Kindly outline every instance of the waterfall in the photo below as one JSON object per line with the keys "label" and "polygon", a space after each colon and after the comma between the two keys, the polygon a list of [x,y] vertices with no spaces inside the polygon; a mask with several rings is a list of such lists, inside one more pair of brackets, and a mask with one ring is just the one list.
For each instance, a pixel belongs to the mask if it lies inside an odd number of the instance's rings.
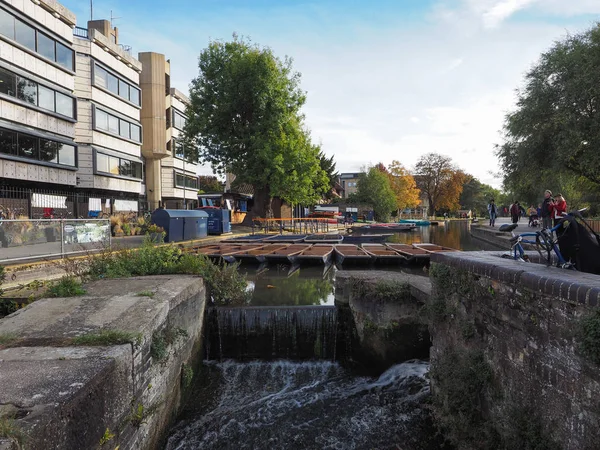
{"label": "waterfall", "polygon": [[293,360],[324,360],[335,361],[340,353],[337,348],[342,346],[342,355],[346,354],[348,345],[340,335],[347,332],[348,327],[341,323],[348,314],[338,314],[338,309],[333,306],[309,306],[293,307],[210,307],[205,316],[205,355],[207,360],[215,360],[234,359],[239,361],[288,359]]}

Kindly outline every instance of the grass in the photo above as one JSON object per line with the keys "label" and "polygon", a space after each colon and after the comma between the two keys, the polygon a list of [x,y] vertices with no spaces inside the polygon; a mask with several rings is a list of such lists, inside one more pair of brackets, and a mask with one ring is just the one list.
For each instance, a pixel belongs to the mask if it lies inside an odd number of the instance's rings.
{"label": "grass", "polygon": [[72,276],[68,276],[61,278],[61,280],[54,284],[49,287],[46,293],[46,297],[69,297],[85,295],[87,293],[83,287],[81,282]]}
{"label": "grass", "polygon": [[17,335],[13,333],[0,333],[0,345],[7,345],[13,342],[17,339]]}
{"label": "grass", "polygon": [[17,443],[19,448],[22,448],[23,443],[25,439],[25,434],[16,423],[12,417],[0,417],[0,438],[4,438],[9,439]]}
{"label": "grass", "polygon": [[150,298],[154,297],[155,293],[151,291],[147,290],[143,291],[142,291],[136,294],[138,296],[150,297]]}
{"label": "grass", "polygon": [[71,342],[73,345],[84,346],[105,346],[118,345],[130,343],[136,345],[140,345],[142,340],[142,334],[140,333],[129,332],[118,330],[103,330],[98,332],[86,334],[73,338]]}
{"label": "grass", "polygon": [[115,437],[115,434],[110,432],[110,430],[111,429],[107,428],[104,433],[100,440],[99,445],[102,446],[107,443]]}
{"label": "grass", "polygon": [[191,386],[194,374],[194,372],[191,366],[187,364],[184,363],[182,369],[182,384],[185,390]]}

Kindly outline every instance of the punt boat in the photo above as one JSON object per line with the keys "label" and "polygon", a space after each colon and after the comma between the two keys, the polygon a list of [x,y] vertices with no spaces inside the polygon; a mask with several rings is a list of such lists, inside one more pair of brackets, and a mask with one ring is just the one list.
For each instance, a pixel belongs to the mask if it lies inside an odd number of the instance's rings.
{"label": "punt boat", "polygon": [[372,263],[372,258],[370,254],[368,254],[366,250],[356,245],[352,244],[339,244],[335,245],[336,261],[339,265],[343,265],[344,263],[367,264]]}

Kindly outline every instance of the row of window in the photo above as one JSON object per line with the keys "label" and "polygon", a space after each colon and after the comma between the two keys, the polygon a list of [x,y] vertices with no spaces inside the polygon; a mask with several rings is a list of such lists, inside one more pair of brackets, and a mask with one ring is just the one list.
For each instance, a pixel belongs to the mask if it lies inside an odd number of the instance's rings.
{"label": "row of window", "polygon": [[119,158],[96,152],[96,172],[114,175],[125,176],[139,179],[143,179],[143,168],[141,162],[133,161],[123,158]]}
{"label": "row of window", "polygon": [[141,127],[138,125],[117,117],[109,113],[95,107],[95,128],[104,131],[141,143]]}
{"label": "row of window", "polygon": [[0,68],[0,93],[9,96],[14,97],[36,106],[62,115],[71,118],[75,118],[74,98],[17,75],[3,68]]}
{"label": "row of window", "polygon": [[182,130],[185,128],[186,120],[185,116],[173,108],[172,107],[173,115],[173,127],[178,128],[176,129]]}
{"label": "row of window", "polygon": [[0,129],[0,153],[21,157],[34,160],[58,164],[68,166],[76,167],[76,147],[71,145],[8,130]]}
{"label": "row of window", "polygon": [[94,64],[94,85],[103,88],[124,99],[138,106],[141,106],[140,90],[123,79],[119,78],[98,65]]}
{"label": "row of window", "polygon": [[3,9],[0,8],[0,33],[8,38],[41,55],[69,70],[74,71],[74,51],[68,47],[32,27]]}
{"label": "row of window", "polygon": [[175,187],[198,189],[198,181],[197,177],[186,175],[176,172],[174,172],[175,178]]}

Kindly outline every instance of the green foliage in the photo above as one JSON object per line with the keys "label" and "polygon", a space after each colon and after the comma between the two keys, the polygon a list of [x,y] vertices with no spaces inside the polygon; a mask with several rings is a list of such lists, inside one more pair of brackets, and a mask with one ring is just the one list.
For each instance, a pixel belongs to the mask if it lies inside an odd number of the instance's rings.
{"label": "green foliage", "polygon": [[580,320],[577,329],[576,337],[579,344],[579,350],[584,357],[593,362],[600,365],[600,310],[594,310],[593,312]]}
{"label": "green foliage", "polygon": [[468,174],[460,196],[459,201],[462,209],[467,209],[477,213],[480,217],[488,214],[487,207],[489,203],[490,199],[494,199],[497,205],[502,205],[498,202],[501,197],[501,192],[488,185],[482,183],[476,178]]}
{"label": "green foliage", "polygon": [[99,445],[102,446],[109,442],[111,440],[115,437],[115,434],[110,432],[110,429],[108,428],[107,427],[103,435],[100,440]]}
{"label": "green foliage", "polygon": [[507,410],[503,436],[503,448],[507,450],[511,449],[530,450],[559,450],[560,446],[553,442],[549,436],[548,432],[544,430],[539,413],[535,408],[528,406],[518,406],[514,405]]}
{"label": "green foliage", "polygon": [[328,158],[321,150],[318,156],[319,156],[320,166],[327,176],[328,182],[328,191],[325,196],[328,200],[333,198],[332,191],[336,185],[339,175],[336,169],[336,164],[333,156]]}
{"label": "green foliage", "polygon": [[[459,448],[482,448],[477,443],[486,442],[488,431],[483,419],[483,403],[486,391],[492,379],[492,372],[482,353],[478,351],[447,351],[439,356],[432,364],[430,375],[436,387],[436,395],[434,399],[434,412],[440,423],[446,431],[449,439],[455,444],[460,444]],[[498,448],[491,445],[486,448]]]}
{"label": "green foliage", "polygon": [[83,287],[81,282],[74,277],[70,276],[65,276],[56,283],[51,285],[48,289],[46,293],[46,297],[69,297],[85,295],[87,293]]}
{"label": "green foliage", "polygon": [[194,375],[194,371],[190,365],[184,363],[182,367],[181,379],[183,388],[186,389],[190,387],[192,383]]}
{"label": "green foliage", "polygon": [[597,75],[600,70],[600,24],[596,24],[591,29],[579,34],[567,36],[542,55],[536,65],[526,74],[524,87],[518,91],[517,109],[506,116],[504,127],[505,142],[496,148],[504,173],[505,187],[537,204],[541,199],[545,188],[565,193],[567,187],[573,189],[570,196],[585,195],[590,183],[597,189],[600,182],[600,156],[598,149],[600,142],[600,110],[595,106],[600,93]]}
{"label": "green foliage", "polygon": [[389,178],[386,174],[374,167],[370,167],[366,173],[361,173],[357,183],[357,200],[372,206],[374,211],[376,220],[383,222],[388,222],[391,216],[391,212],[395,210],[397,205],[394,191],[392,189]]}
{"label": "green foliage", "polygon": [[141,425],[146,423],[145,420],[147,416],[144,409],[144,404],[140,403],[136,406],[132,407],[131,413],[128,417],[127,420],[131,422],[134,427],[139,428]]}
{"label": "green foliage", "polygon": [[102,330],[100,331],[81,335],[76,337],[71,340],[71,345],[86,346],[103,346],[120,345],[129,343],[138,346],[142,343],[142,335],[143,334],[118,330]]}
{"label": "green foliage", "polygon": [[10,417],[0,417],[0,438],[5,438],[17,443],[20,449],[22,447],[26,438],[25,434],[15,422],[14,418]]}
{"label": "green foliage", "polygon": [[178,340],[188,336],[187,330],[180,328],[167,327],[160,331],[154,331],[152,339],[150,353],[153,359],[157,362],[163,362],[168,358],[169,354],[168,348]]}
{"label": "green foliage", "polygon": [[143,291],[142,291],[136,294],[137,296],[141,296],[150,297],[150,298],[154,297],[155,293],[151,291],[147,290]]}
{"label": "green foliage", "polygon": [[199,76],[192,81],[185,133],[186,148],[191,150],[190,158],[210,163],[214,171],[219,174],[230,172],[236,175],[239,181],[253,185],[255,190],[255,210],[262,215],[270,212],[270,203],[273,195],[289,202],[311,204],[328,191],[329,179],[320,165],[319,148],[311,143],[309,134],[304,128],[303,117],[300,111],[306,100],[305,94],[300,87],[300,74],[293,71],[291,58],[278,59],[269,48],[261,47],[234,35],[232,42],[212,41],[199,57]]}
{"label": "green foliage", "polygon": [[8,345],[17,340],[17,335],[13,333],[0,333],[0,346]]}
{"label": "green foliage", "polygon": [[216,176],[199,175],[198,178],[198,185],[199,191],[203,191],[203,193],[219,193],[223,192],[223,186]]}
{"label": "green foliage", "polygon": [[352,285],[353,291],[357,296],[375,301],[392,302],[409,298],[411,294],[410,289],[410,284],[405,282],[397,281],[381,280],[374,283],[368,283],[361,279],[352,279]]}

